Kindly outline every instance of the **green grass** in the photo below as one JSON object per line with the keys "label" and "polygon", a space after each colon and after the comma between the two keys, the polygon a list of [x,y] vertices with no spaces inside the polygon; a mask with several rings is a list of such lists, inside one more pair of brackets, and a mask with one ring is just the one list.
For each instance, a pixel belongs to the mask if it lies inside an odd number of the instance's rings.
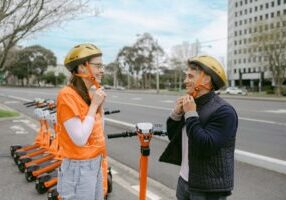
{"label": "green grass", "polygon": [[0,118],[8,117],[12,117],[19,116],[19,113],[11,111],[3,110],[0,109]]}

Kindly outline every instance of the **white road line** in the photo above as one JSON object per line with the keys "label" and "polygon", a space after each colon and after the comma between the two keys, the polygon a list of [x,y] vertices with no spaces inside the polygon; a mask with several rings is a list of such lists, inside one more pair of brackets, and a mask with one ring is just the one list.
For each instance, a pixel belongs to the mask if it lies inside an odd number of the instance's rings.
{"label": "white road line", "polygon": [[113,103],[117,104],[128,105],[140,107],[149,108],[163,110],[172,110],[169,108],[162,107],[156,106],[152,106],[139,104],[131,103],[126,103],[119,101],[107,101],[107,103]]}
{"label": "white road line", "polygon": [[[161,198],[148,190],[147,189],[146,194],[147,198],[151,200],[160,200]],[[139,193],[139,185],[135,185],[131,186],[131,187]]]}
{"label": "white road line", "polygon": [[278,114],[286,114],[286,109],[279,109],[277,110],[265,110],[262,112],[266,112]]}
{"label": "white road line", "polygon": [[286,126],[286,123],[283,123],[271,121],[265,120],[255,119],[249,118],[239,117],[239,120],[243,120],[257,122],[271,124],[275,125]]}
{"label": "white road line", "polygon": [[19,125],[14,125],[9,128],[11,129],[16,132],[14,133],[16,134],[21,134],[19,135],[28,134],[28,132],[21,126]]}

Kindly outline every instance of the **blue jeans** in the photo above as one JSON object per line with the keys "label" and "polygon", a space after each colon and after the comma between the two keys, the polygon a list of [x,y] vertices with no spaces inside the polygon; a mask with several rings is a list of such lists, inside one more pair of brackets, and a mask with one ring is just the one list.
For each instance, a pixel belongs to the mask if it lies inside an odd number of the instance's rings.
{"label": "blue jeans", "polygon": [[187,182],[181,177],[179,177],[176,194],[177,200],[226,200],[227,198],[226,196],[222,196],[209,193],[203,192],[190,191],[189,188],[188,182]]}
{"label": "blue jeans", "polygon": [[58,180],[57,189],[60,196],[63,200],[104,200],[103,194],[102,175],[101,167],[101,163],[102,157],[98,155],[98,157],[88,160],[74,160],[64,159],[59,169],[58,174]]}

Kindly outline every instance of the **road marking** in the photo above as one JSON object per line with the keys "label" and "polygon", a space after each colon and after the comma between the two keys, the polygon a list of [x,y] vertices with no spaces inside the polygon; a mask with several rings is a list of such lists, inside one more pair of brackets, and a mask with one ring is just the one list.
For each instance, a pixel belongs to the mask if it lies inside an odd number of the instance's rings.
{"label": "road marking", "polygon": [[21,102],[17,101],[5,101],[4,104],[19,104]]}
{"label": "road marking", "polygon": [[13,120],[13,122],[17,123],[18,122],[23,123],[32,129],[36,131],[38,131],[38,126],[29,120],[27,119],[16,119],[18,120]]}
{"label": "road marking", "polygon": [[140,107],[149,108],[163,110],[168,110],[168,111],[172,109],[163,107],[156,106],[152,106],[139,104],[131,103],[127,103],[119,101],[107,101],[108,103],[112,103],[126,105],[136,106]]}
{"label": "road marking", "polygon": [[131,98],[131,100],[133,100],[138,101],[143,99],[139,97],[134,97],[136,98]]}
{"label": "road marking", "polygon": [[276,110],[265,110],[262,112],[266,112],[278,114],[282,114],[286,113],[286,109],[280,109]]}
{"label": "road marking", "polygon": [[275,121],[262,120],[249,118],[239,117],[239,120],[243,120],[257,122],[271,124],[275,125],[286,126],[286,123],[274,122]]}
{"label": "road marking", "polygon": [[174,103],[176,101],[172,100],[163,100],[165,101],[161,101],[159,102],[168,103]]}
{"label": "road marking", "polygon": [[[148,190],[147,189],[146,195],[148,199],[153,200],[160,200],[161,198]],[[131,187],[139,193],[139,185],[135,185],[131,186]]]}
{"label": "road marking", "polygon": [[28,133],[22,126],[18,125],[14,125],[9,128],[11,129],[16,132],[14,133],[16,134],[23,135],[24,134],[28,134]]}

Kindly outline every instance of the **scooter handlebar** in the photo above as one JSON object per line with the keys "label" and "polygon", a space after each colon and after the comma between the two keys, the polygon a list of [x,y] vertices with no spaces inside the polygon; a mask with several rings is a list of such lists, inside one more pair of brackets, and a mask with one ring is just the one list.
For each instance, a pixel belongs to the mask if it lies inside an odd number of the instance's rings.
{"label": "scooter handlebar", "polygon": [[114,110],[110,111],[108,110],[104,112],[104,115],[114,114],[115,113],[119,113],[121,111],[119,110]]}
{"label": "scooter handlebar", "polygon": [[135,132],[125,132],[121,133],[109,134],[107,135],[109,139],[123,137],[130,137],[135,136],[138,134]]}

